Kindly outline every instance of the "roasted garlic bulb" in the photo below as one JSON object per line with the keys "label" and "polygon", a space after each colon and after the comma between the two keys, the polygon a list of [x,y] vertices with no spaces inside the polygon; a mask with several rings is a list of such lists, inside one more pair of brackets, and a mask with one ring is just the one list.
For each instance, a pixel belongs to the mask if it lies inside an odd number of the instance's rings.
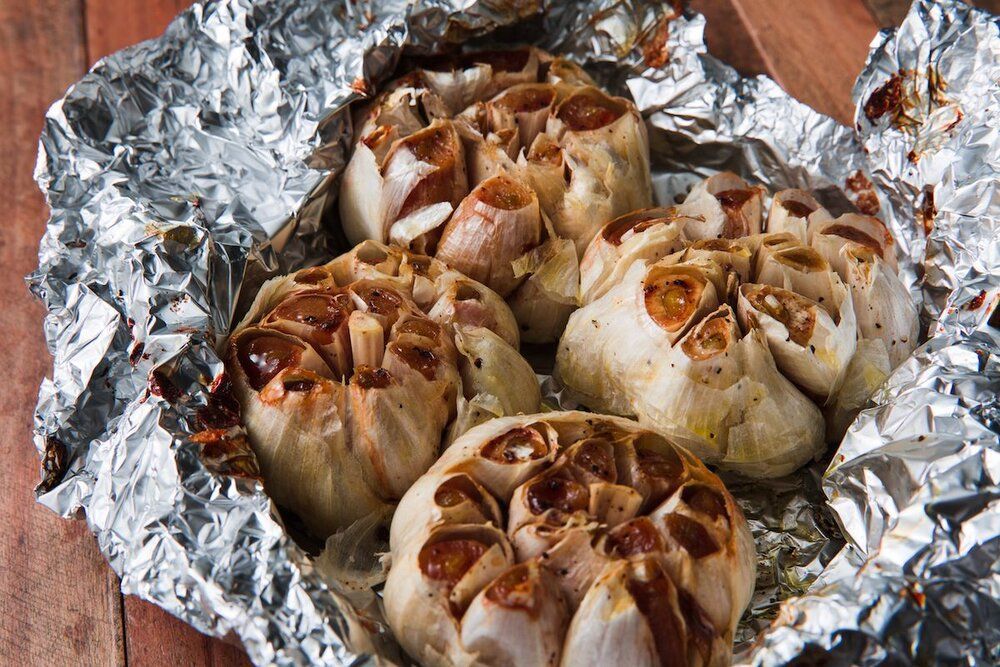
{"label": "roasted garlic bulb", "polygon": [[295,512],[315,536],[322,538],[394,503],[436,459],[444,437],[454,437],[473,425],[494,416],[537,411],[540,399],[536,376],[517,350],[517,330],[509,309],[498,295],[433,259],[369,241],[329,263],[264,283],[248,313],[226,344],[226,362],[268,493],[278,504]]}
{"label": "roasted garlic bulb", "polygon": [[403,648],[421,665],[481,664],[486,665],[724,665],[730,663],[733,632],[753,592],[756,562],[753,540],[741,511],[719,479],[686,450],[628,420],[577,412],[557,412],[499,419],[478,426],[459,438],[402,498],[390,530],[392,567],[383,593],[387,619]]}
{"label": "roasted garlic bulb", "polygon": [[576,399],[590,409],[638,418],[639,423],[685,446],[707,462],[762,478],[787,474],[823,452],[825,438],[836,439],[885,376],[914,349],[918,337],[916,308],[898,277],[891,235],[877,218],[848,214],[835,219],[807,192],[789,189],[775,194],[764,234],[761,214],[764,191],[731,174],[717,174],[695,186],[680,206],[636,211],[610,222],[591,242],[581,264],[581,308],[571,315],[557,349],[556,376]]}
{"label": "roasted garlic bulb", "polygon": [[483,52],[421,60],[418,68],[393,82],[358,116],[354,149],[342,179],[339,200],[341,222],[349,241],[387,241],[441,260],[509,299],[525,341],[539,343],[556,341],[576,303],[580,286],[579,262],[585,248],[604,223],[631,210],[652,205],[648,141],[644,122],[632,102],[601,92],[579,67],[531,47],[503,52]]}

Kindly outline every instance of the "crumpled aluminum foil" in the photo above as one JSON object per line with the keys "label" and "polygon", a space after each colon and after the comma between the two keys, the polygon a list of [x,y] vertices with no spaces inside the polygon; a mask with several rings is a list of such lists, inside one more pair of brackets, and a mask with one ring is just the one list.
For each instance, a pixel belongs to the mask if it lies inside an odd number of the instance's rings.
{"label": "crumpled aluminum foil", "polygon": [[772,187],[812,187],[833,211],[853,206],[884,216],[900,241],[902,271],[923,303],[935,337],[895,372],[851,429],[828,469],[822,463],[768,486],[728,480],[751,521],[761,563],[758,591],[740,631],[738,662],[776,664],[824,655],[835,663],[1000,661],[1000,549],[997,332],[987,324],[997,300],[1000,265],[996,107],[1000,45],[997,20],[957,1],[918,0],[900,30],[880,34],[857,86],[857,133],[793,100],[768,78],[744,79],[705,52],[702,18],[650,0],[432,0],[426,1],[210,0],[181,14],[163,36],[104,59],[48,111],[35,176],[53,211],[29,285],[49,309],[44,328],[54,359],[53,379],[42,382],[36,416],[36,444],[44,461],[38,501],[67,517],[82,511],[126,592],[153,601],[206,633],[235,633],[258,664],[359,664],[402,661],[389,632],[379,620],[373,596],[322,581],[306,554],[286,536],[254,476],[255,462],[204,451],[190,436],[213,403],[222,366],[214,349],[264,277],[321,260],[332,248],[326,224],[350,129],[346,105],[377,89],[405,50],[423,52],[472,39],[529,41],[584,63],[611,89],[631,94],[649,120],[657,197],[666,202],[699,177],[727,168]]}

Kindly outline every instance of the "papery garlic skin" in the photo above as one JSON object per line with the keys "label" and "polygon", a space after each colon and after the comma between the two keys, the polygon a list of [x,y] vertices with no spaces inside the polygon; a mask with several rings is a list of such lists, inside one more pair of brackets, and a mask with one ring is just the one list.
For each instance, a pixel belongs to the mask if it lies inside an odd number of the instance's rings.
{"label": "papery garlic skin", "polygon": [[437,63],[427,62],[423,72],[428,84],[445,102],[454,115],[471,104],[492,97],[502,90],[518,84],[537,81],[541,53],[530,46],[506,51],[481,51],[462,54],[455,58],[440,58]]}
{"label": "papery garlic skin", "polygon": [[576,293],[579,283],[579,266],[574,244],[570,240],[550,237],[546,242],[526,253],[513,262],[512,267],[516,278],[528,277],[510,299],[510,306],[518,322],[522,338],[526,343],[548,343],[557,340],[564,329],[570,315],[576,307]]}
{"label": "papery garlic skin", "polygon": [[573,240],[580,256],[604,223],[629,211],[650,206],[652,202],[648,139],[644,122],[633,104],[627,100],[609,97],[597,89],[588,87],[576,91],[561,101],[550,117],[545,132],[558,141],[563,148],[570,175],[562,200],[550,214],[556,235]]}
{"label": "papery garlic skin", "polygon": [[541,402],[541,395],[537,377],[530,365],[518,352],[491,330],[480,327],[456,327],[455,342],[459,352],[459,368],[462,380],[463,394],[458,400],[458,414],[449,429],[449,440],[456,438],[474,426],[496,417],[532,412]]}
{"label": "papery garlic skin", "polygon": [[408,654],[421,664],[599,664],[611,657],[659,665],[661,656],[690,665],[729,664],[734,627],[752,594],[756,563],[753,542],[745,518],[720,481],[688,452],[624,419],[577,412],[556,412],[490,420],[461,436],[402,498],[390,531],[393,566],[384,593],[388,621]]}
{"label": "papery garlic skin", "polygon": [[632,263],[640,259],[652,263],[684,248],[686,239],[683,234],[684,225],[692,219],[677,214],[674,208],[654,208],[635,211],[619,217],[605,225],[588,246],[580,263],[580,304],[585,305],[600,297],[612,286],[621,280]]}
{"label": "papery garlic skin", "polygon": [[723,278],[720,267],[684,263],[674,264],[665,259],[649,267],[641,260],[633,263],[621,282],[598,299],[576,311],[571,317],[558,346],[555,374],[572,393],[591,409],[625,415],[636,415],[635,396],[659,367],[666,351],[696,322],[719,305],[722,296],[717,285]]}
{"label": "papery garlic skin", "polygon": [[[484,322],[518,341],[512,313],[497,294],[433,259],[369,240],[327,264],[266,282],[222,351],[242,409],[249,440],[260,461],[267,491],[279,505],[296,513],[315,536],[322,538],[363,518],[382,512],[405,492],[435,460],[445,437],[471,425],[465,404],[488,406],[494,415],[538,410],[540,396],[533,371],[504,337],[487,328],[470,328],[470,321]],[[480,368],[468,369],[469,353],[475,353]],[[504,373],[503,384],[495,376]]]}
{"label": "papery garlic skin", "polygon": [[437,247],[436,258],[473,279],[483,283],[502,296],[508,296],[521,282],[514,276],[513,262],[527,250],[539,245],[543,228],[536,195],[531,190],[510,177],[499,175],[483,181],[464,199],[445,227]]}
{"label": "papery garlic skin", "polygon": [[801,243],[806,243],[810,240],[813,228],[833,218],[828,212],[809,192],[799,189],[785,189],[774,194],[767,218],[766,232],[771,233],[787,232],[793,234]]}
{"label": "papery garlic skin", "polygon": [[[744,336],[736,325],[735,316],[727,304],[694,327],[674,346],[661,364],[659,373],[652,374],[634,402],[640,423],[671,437],[705,460],[753,477],[778,477],[793,471],[818,455],[824,449],[822,416],[817,408],[778,371],[763,335],[753,330]],[[656,397],[671,396],[673,400],[660,402]]]}
{"label": "papery garlic skin", "polygon": [[783,374],[823,404],[837,391],[856,348],[856,323],[851,295],[844,290],[836,320],[817,302],[787,290],[770,286],[745,283],[740,287],[738,314],[743,330],[758,328],[763,332],[776,363]]}
{"label": "papery garlic skin", "polygon": [[741,178],[730,172],[722,172],[701,181],[694,186],[678,209],[681,214],[701,219],[703,224],[687,226],[686,235],[693,240],[720,238],[738,238],[760,233],[762,229],[762,213],[763,189],[758,186],[751,186]]}

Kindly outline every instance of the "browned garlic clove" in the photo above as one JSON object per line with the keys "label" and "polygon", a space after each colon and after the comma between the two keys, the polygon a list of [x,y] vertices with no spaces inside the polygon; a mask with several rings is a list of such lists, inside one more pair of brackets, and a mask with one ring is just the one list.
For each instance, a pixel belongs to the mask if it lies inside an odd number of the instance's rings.
{"label": "browned garlic clove", "polygon": [[846,271],[846,260],[840,250],[846,246],[854,247],[861,246],[869,250],[896,273],[898,269],[893,238],[885,224],[877,217],[855,214],[845,214],[817,225],[811,237],[811,244],[842,276]]}
{"label": "browned garlic clove", "polygon": [[677,586],[653,557],[632,561],[618,561],[609,566],[588,593],[570,624],[563,653],[562,665],[595,664],[622,664],[652,667],[665,664],[688,665],[725,665],[731,659],[730,650],[703,611],[691,595]]}
{"label": "browned garlic clove", "polygon": [[444,228],[436,253],[437,258],[475,280],[481,282],[503,296],[510,294],[521,281],[514,276],[512,264],[523,253],[540,243],[542,227],[537,198],[531,190],[509,176],[499,175],[482,182],[465,198]]}
{"label": "browned garlic clove", "polygon": [[743,329],[760,328],[767,340],[771,352],[779,369],[790,379],[821,403],[825,402],[837,391],[856,348],[856,326],[854,309],[848,293],[842,301],[842,307],[836,319],[816,302],[791,291],[767,285],[756,285],[747,283],[740,286],[738,313]]}
{"label": "browned garlic clove", "polygon": [[[353,306],[347,294],[326,292],[303,292],[285,299],[261,320],[260,326],[289,334],[310,343],[323,358],[333,373],[338,378],[348,374],[353,365],[351,333],[349,322]],[[382,348],[383,342],[380,337],[378,347]]]}
{"label": "browned garlic clove", "polygon": [[654,208],[631,212],[619,217],[606,224],[590,243],[580,263],[580,303],[587,304],[601,296],[624,277],[625,272],[637,259],[652,263],[684,248],[683,228],[690,219],[680,215],[672,208]]}
{"label": "browned garlic clove", "polygon": [[[562,100],[549,117],[545,133],[561,145],[569,178],[563,173],[564,191],[547,212],[557,235],[574,241],[578,254],[582,256],[588,244],[607,221],[630,211],[650,206],[652,202],[648,141],[644,122],[633,104],[627,100],[607,96],[595,87],[578,88]],[[541,197],[544,211],[547,202]]]}
{"label": "browned garlic clove", "polygon": [[386,618],[395,630],[396,637],[405,650],[418,661],[434,664],[472,660],[461,648],[459,621],[469,604],[482,589],[513,564],[512,552],[502,532],[494,528],[476,525],[442,525],[435,528],[418,542],[407,544],[400,552],[394,552],[393,564],[387,579],[384,592]]}
{"label": "browned garlic clove", "polygon": [[462,620],[461,640],[464,648],[485,664],[526,665],[558,665],[562,642],[569,619],[566,605],[549,572],[533,560],[512,566],[483,589],[472,602]]}
{"label": "browned garlic clove", "polygon": [[761,233],[763,189],[758,186],[751,186],[741,178],[730,172],[723,172],[703,180],[694,186],[678,209],[681,214],[703,219],[703,223],[699,225],[689,225],[686,231],[687,237],[695,240],[717,238],[738,238]]}
{"label": "browned garlic clove", "polygon": [[516,130],[519,144],[525,146],[531,146],[537,135],[544,130],[551,110],[556,100],[556,90],[554,86],[547,84],[530,83],[513,86],[504,91],[486,103],[486,109],[489,127],[494,132],[501,130]]}
{"label": "browned garlic clove", "polygon": [[793,234],[802,243],[808,242],[812,234],[812,229],[833,217],[828,213],[808,191],[797,189],[786,189],[775,193],[767,219],[767,233],[774,233],[787,232]]}

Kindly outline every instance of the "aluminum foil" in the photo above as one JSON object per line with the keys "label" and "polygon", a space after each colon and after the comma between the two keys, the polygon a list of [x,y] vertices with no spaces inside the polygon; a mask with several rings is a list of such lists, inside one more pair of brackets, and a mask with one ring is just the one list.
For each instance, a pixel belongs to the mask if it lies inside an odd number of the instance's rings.
{"label": "aluminum foil", "polygon": [[377,90],[405,51],[426,52],[469,41],[529,41],[582,62],[606,85],[635,99],[649,121],[657,196],[666,203],[698,177],[729,168],[770,187],[812,187],[831,210],[859,209],[885,216],[901,243],[903,272],[922,301],[934,337],[896,371],[831,459],[768,486],[728,480],[752,522],[761,564],[757,594],[740,630],[739,662],[777,664],[824,655],[835,663],[1000,661],[1000,538],[996,331],[989,327],[1000,271],[996,106],[1000,45],[996,20],[957,1],[916,3],[899,31],[880,34],[857,86],[857,128],[845,128],[792,99],[768,78],[743,79],[704,50],[702,17],[647,0],[433,0],[415,3],[398,0],[212,0],[184,12],[161,37],[105,58],[48,111],[35,176],[53,211],[29,285],[49,309],[44,328],[55,366],[40,390],[35,441],[43,461],[38,501],[67,517],[83,513],[126,592],[153,601],[206,633],[237,635],[256,664],[356,664],[402,661],[371,592],[344,590],[319,576],[306,553],[287,537],[255,477],[255,461],[236,452],[209,452],[190,437],[206,414],[225,409],[216,346],[265,276],[323,260],[335,247],[337,235],[330,207],[351,127],[345,106]]}

